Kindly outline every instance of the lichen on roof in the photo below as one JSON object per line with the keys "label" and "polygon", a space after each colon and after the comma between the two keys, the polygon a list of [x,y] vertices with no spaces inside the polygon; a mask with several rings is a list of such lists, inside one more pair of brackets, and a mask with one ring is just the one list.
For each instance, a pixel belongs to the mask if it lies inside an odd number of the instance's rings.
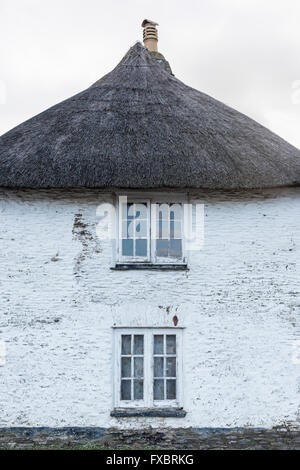
{"label": "lichen on roof", "polygon": [[165,70],[172,75],[174,75],[171,68],[169,63],[161,53],[153,51],[150,52],[150,53]]}

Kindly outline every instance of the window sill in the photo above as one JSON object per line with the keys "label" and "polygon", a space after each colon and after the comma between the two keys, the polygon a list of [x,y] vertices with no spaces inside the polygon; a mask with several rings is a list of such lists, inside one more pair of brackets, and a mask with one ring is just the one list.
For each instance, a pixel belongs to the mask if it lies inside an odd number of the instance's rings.
{"label": "window sill", "polygon": [[163,264],[141,263],[118,263],[113,267],[111,267],[111,270],[117,270],[121,271],[126,270],[150,270],[171,271],[188,271],[188,267],[187,264]]}
{"label": "window sill", "polygon": [[172,408],[156,408],[158,409],[152,408],[117,408],[112,411],[111,414],[112,417],[150,417],[148,418],[155,417],[165,417],[184,418],[187,412],[182,409]]}

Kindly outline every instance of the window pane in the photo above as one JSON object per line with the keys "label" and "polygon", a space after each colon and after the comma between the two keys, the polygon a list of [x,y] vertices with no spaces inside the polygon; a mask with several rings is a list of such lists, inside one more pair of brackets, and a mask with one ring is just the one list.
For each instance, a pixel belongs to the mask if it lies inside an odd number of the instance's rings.
{"label": "window pane", "polygon": [[170,242],[170,246],[169,253],[170,257],[181,258],[182,256],[182,241],[178,239],[171,239]]}
{"label": "window pane", "polygon": [[164,362],[164,358],[162,357],[154,357],[154,377],[163,377],[164,375],[164,365],[163,367]]}
{"label": "window pane", "polygon": [[129,239],[123,239],[122,242],[122,255],[125,256],[133,256],[133,240]]}
{"label": "window pane", "polygon": [[182,236],[182,226],[181,222],[175,222],[174,225],[175,229],[174,234],[174,238],[180,238],[181,240]]}
{"label": "window pane", "polygon": [[131,355],[131,335],[122,335],[122,355]]}
{"label": "window pane", "polygon": [[147,239],[137,239],[136,242],[136,256],[146,257],[147,255]]}
{"label": "window pane", "polygon": [[136,223],[136,238],[146,238],[147,236],[147,220],[138,220]]}
{"label": "window pane", "polygon": [[127,203],[127,219],[130,220],[134,220],[135,218],[134,205],[133,203],[129,203],[128,205]]}
{"label": "window pane", "polygon": [[170,357],[166,358],[166,376],[169,377],[176,377],[176,357]]}
{"label": "window pane", "polygon": [[174,220],[170,220],[170,239],[174,239],[174,234],[175,228],[174,224],[175,224]]}
{"label": "window pane", "polygon": [[143,358],[137,357],[135,357],[134,360],[134,377],[143,377],[143,368],[144,362]]}
{"label": "window pane", "polygon": [[172,400],[176,399],[176,380],[167,380],[167,399],[171,399]]}
{"label": "window pane", "polygon": [[154,354],[163,354],[164,352],[164,345],[163,341],[164,337],[163,335],[154,335]]}
{"label": "window pane", "polygon": [[171,257],[179,260],[182,259],[182,204],[158,204],[156,212],[157,216],[156,225],[156,256],[160,258],[167,258]]}
{"label": "window pane", "polygon": [[135,205],[136,209],[136,215],[135,213],[136,219],[147,219],[147,203],[139,203]]}
{"label": "window pane", "polygon": [[131,400],[131,380],[122,380],[121,383],[121,400]]}
{"label": "window pane", "polygon": [[128,218],[129,211],[130,212],[132,213],[133,204],[132,203],[126,204],[123,203],[122,206],[122,219],[125,220]]}
{"label": "window pane", "polygon": [[132,221],[123,221],[122,224],[122,237],[125,239],[129,238],[133,238],[133,234],[134,224]]}
{"label": "window pane", "polygon": [[134,380],[134,400],[142,400],[143,398],[143,380]]}
{"label": "window pane", "polygon": [[176,335],[167,335],[166,338],[166,349],[167,349],[166,353],[169,354],[176,354]]}
{"label": "window pane", "polygon": [[171,223],[170,234],[170,238],[173,239],[180,239],[182,238],[181,229],[181,222],[173,221]]}
{"label": "window pane", "polygon": [[157,219],[162,218],[160,219],[167,220],[169,219],[169,204],[163,203],[164,204],[159,204],[159,202],[156,206],[156,211]]}
{"label": "window pane", "polygon": [[122,378],[127,377],[131,377],[131,358],[129,357],[122,357],[121,362],[121,376]]}
{"label": "window pane", "polygon": [[169,238],[169,219],[162,219],[161,214],[161,212],[156,222],[156,228],[157,232],[156,234],[158,239],[164,239]]}
{"label": "window pane", "polygon": [[158,217],[156,221],[156,237],[160,239],[162,239],[162,218],[160,217]]}
{"label": "window pane", "polygon": [[154,380],[154,391],[153,389],[154,400],[164,400],[164,380],[158,379],[159,380]]}
{"label": "window pane", "polygon": [[161,257],[168,257],[169,247],[169,240],[163,239],[159,240],[158,238],[156,241],[156,256]]}
{"label": "window pane", "polygon": [[144,336],[142,335],[134,335],[134,355],[143,355],[144,353]]}
{"label": "window pane", "polygon": [[170,205],[170,219],[173,220],[181,220],[182,214],[182,206],[179,204],[174,204]]}

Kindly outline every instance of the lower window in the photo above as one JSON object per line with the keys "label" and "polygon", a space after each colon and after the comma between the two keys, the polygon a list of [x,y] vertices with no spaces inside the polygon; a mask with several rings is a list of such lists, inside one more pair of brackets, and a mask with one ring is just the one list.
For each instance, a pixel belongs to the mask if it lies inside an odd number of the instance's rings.
{"label": "lower window", "polygon": [[136,329],[115,329],[115,407],[137,407],[146,408],[178,407],[182,406],[182,330],[176,329],[144,328]]}

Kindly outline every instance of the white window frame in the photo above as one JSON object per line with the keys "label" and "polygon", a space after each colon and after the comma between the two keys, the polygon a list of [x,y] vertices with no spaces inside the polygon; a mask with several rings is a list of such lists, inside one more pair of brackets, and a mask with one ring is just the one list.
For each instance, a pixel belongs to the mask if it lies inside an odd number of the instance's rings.
{"label": "white window frame", "polygon": [[[185,265],[187,262],[187,256],[184,237],[185,229],[184,224],[186,220],[185,213],[185,204],[187,203],[188,199],[186,194],[175,195],[165,194],[158,194],[152,195],[146,192],[145,195],[139,194],[135,195],[127,194],[117,194],[116,197],[117,231],[118,235],[116,249],[117,247],[117,260],[119,263],[140,264],[147,263],[152,264]],[[147,248],[147,257],[138,257],[122,256],[122,211],[120,207],[120,196],[127,196],[127,203],[147,203],[147,215],[148,219],[147,228],[147,235],[148,239]],[[153,235],[157,234],[155,224],[156,220],[155,216],[156,204],[165,204],[170,204],[180,204],[182,207],[181,234],[182,246],[182,257],[179,259],[174,259],[171,257],[156,257],[156,239]]]}
{"label": "white window frame", "polygon": [[[176,265],[185,263],[184,234],[184,223],[185,219],[184,214],[184,208],[185,210],[184,202],[174,201],[162,201],[158,199],[153,203],[151,205],[151,234],[153,234],[151,237],[151,259],[153,264],[172,264]],[[175,259],[171,257],[161,257],[157,256],[156,251],[157,234],[157,230],[156,223],[157,223],[156,216],[156,204],[168,204],[169,220],[169,224],[168,231],[170,231],[170,206],[176,204],[181,206],[181,233],[182,251],[182,255],[180,259]],[[170,240],[170,233],[168,240]]]}
{"label": "white window frame", "polygon": [[[132,204],[136,204],[147,203],[147,257],[125,256],[122,255],[122,238],[123,240],[122,231],[122,221],[123,223],[122,215],[122,211],[120,208],[118,202],[118,235],[119,233],[118,239],[118,243],[119,261],[122,262],[141,263],[150,262],[150,248],[151,250],[150,244],[151,236],[150,219],[151,221],[150,212],[151,205],[149,199],[145,198],[136,199],[128,198],[127,203]],[[137,239],[134,229],[133,234],[134,234],[133,239],[133,243],[135,246],[135,240]]]}
{"label": "white window frame", "polygon": [[[183,340],[183,328],[156,328],[144,327],[134,328],[114,327],[113,355],[114,359],[114,376],[113,380],[114,388],[113,394],[114,398],[114,408],[149,408],[153,409],[160,408],[183,408],[183,350],[182,346]],[[143,400],[121,400],[121,347],[122,335],[144,335],[144,372],[143,376],[144,384],[144,391]],[[170,400],[167,399],[162,401],[154,400],[153,394],[154,366],[154,348],[153,344],[154,335],[176,335],[176,400]]]}

